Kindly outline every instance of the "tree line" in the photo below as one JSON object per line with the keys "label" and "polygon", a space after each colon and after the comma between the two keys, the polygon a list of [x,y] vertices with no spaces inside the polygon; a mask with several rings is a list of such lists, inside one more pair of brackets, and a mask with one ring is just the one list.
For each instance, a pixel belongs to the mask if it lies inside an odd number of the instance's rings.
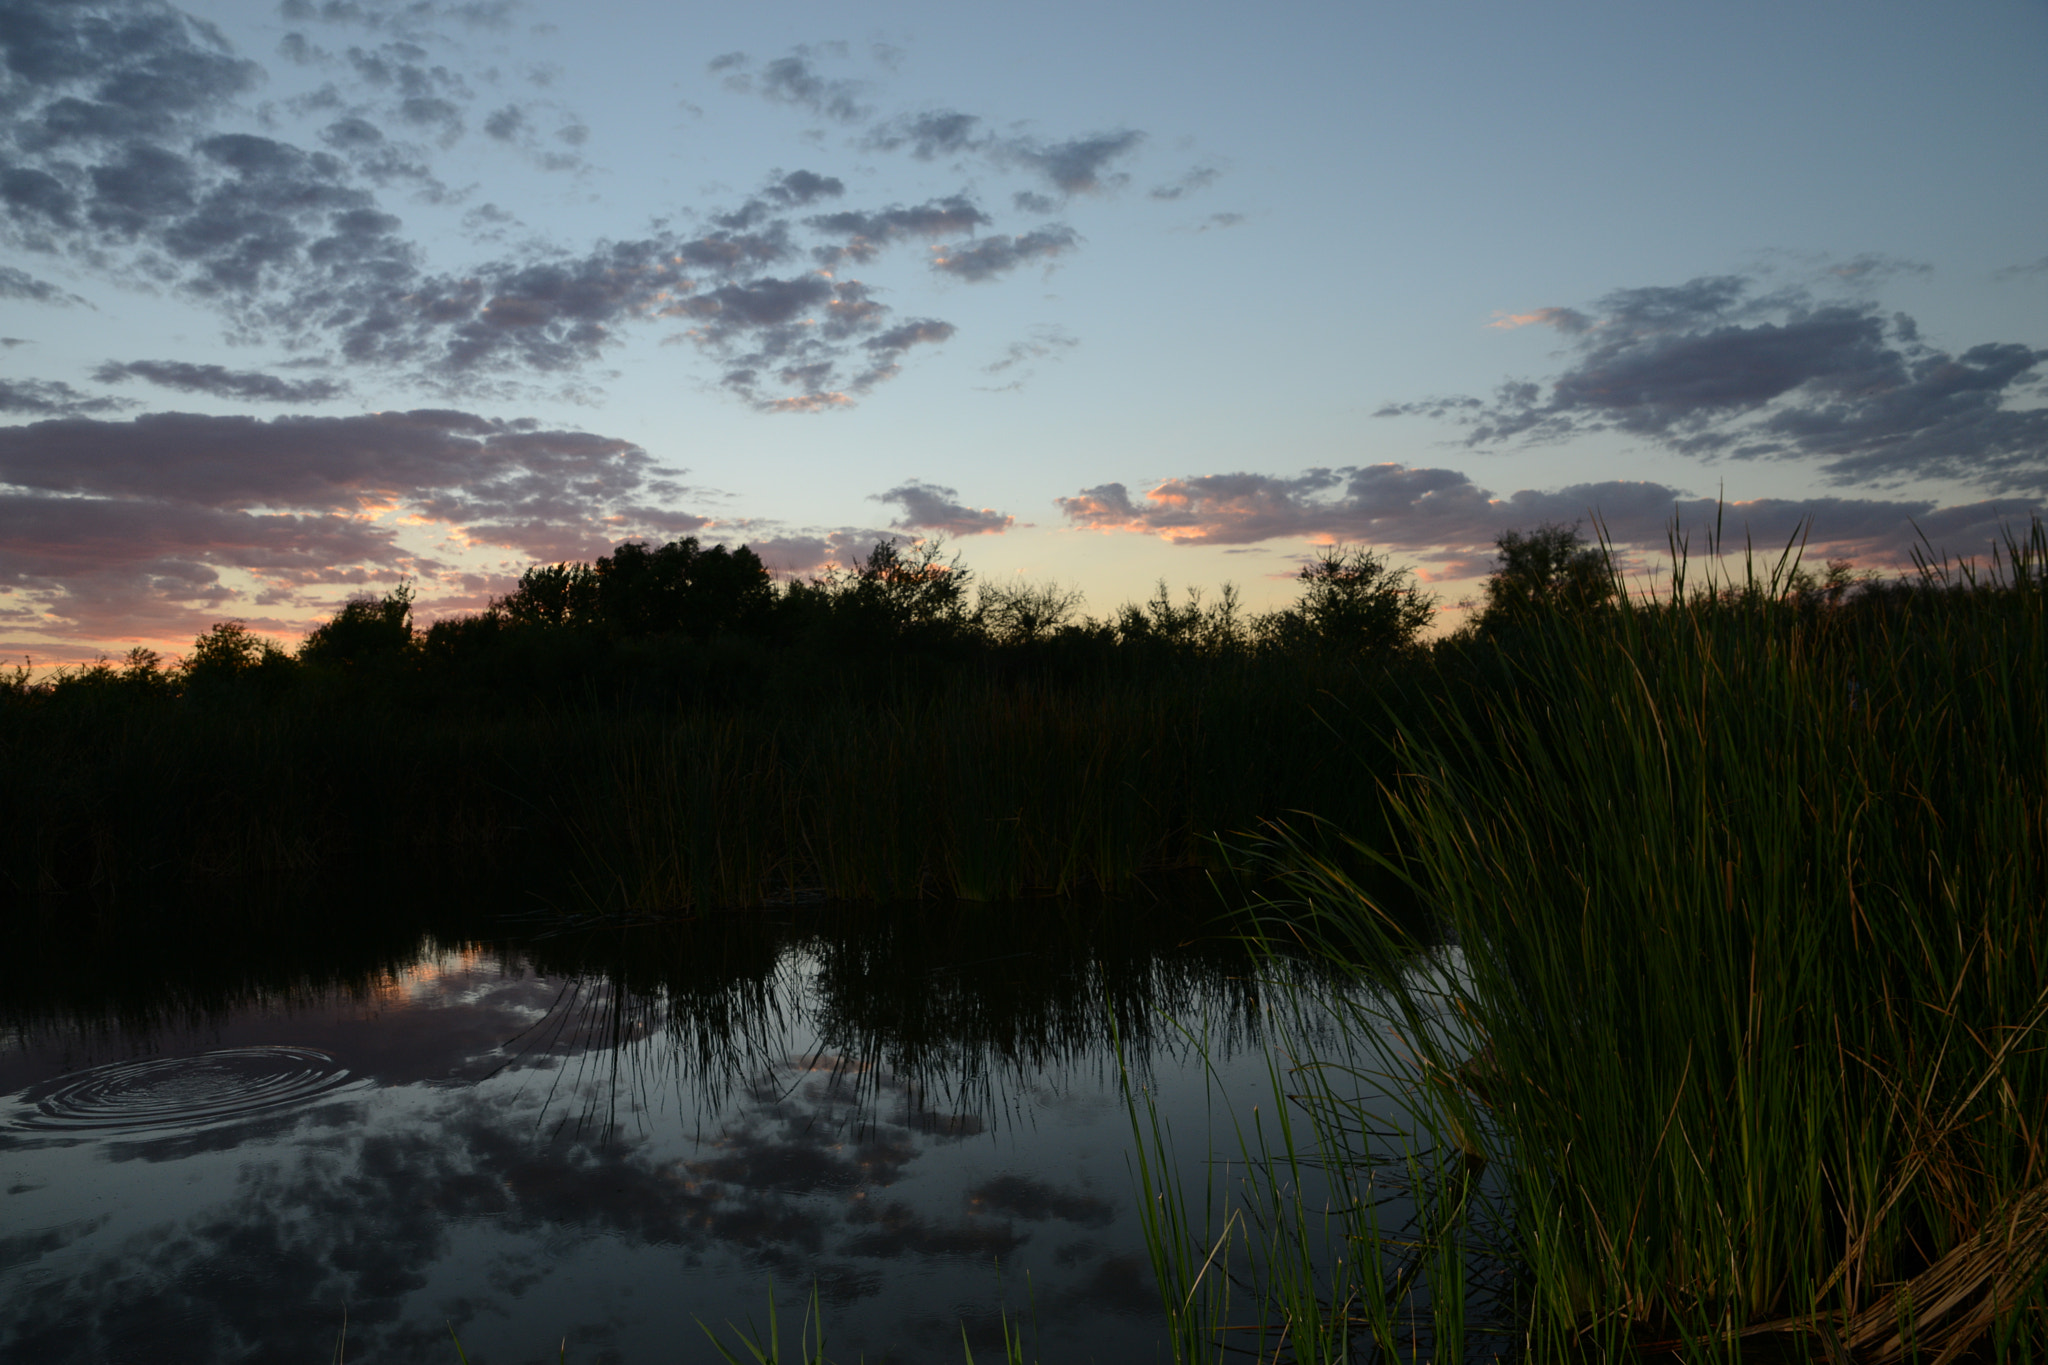
{"label": "tree line", "polygon": [[[350,599],[291,651],[236,619],[215,624],[171,667],[147,648],[33,683],[25,667],[3,681],[17,695],[84,688],[158,694],[241,695],[291,690],[302,685],[387,687],[402,678],[430,674],[462,690],[602,694],[627,678],[627,691],[746,694],[770,667],[804,666],[834,676],[901,678],[937,666],[985,665],[1059,673],[1224,659],[1389,663],[1419,654],[1442,604],[1414,575],[1368,547],[1332,545],[1300,569],[1295,601],[1274,611],[1247,613],[1230,585],[1210,599],[1192,588],[1176,599],[1162,580],[1152,596],[1098,617],[1082,614],[1080,592],[1053,584],[983,582],[940,542],[879,541],[864,559],[779,583],[750,547],[706,546],[688,537],[657,547],[631,540],[593,561],[535,565],[483,611],[417,626],[411,585]],[[1498,536],[1495,559],[1463,624],[1437,643],[1512,642],[1558,615],[1604,611],[1625,591],[1610,555],[1575,526],[1547,524]],[[1782,582],[1784,600],[1807,607],[1837,607],[1874,577],[1838,559],[1820,575],[1797,568]]]}

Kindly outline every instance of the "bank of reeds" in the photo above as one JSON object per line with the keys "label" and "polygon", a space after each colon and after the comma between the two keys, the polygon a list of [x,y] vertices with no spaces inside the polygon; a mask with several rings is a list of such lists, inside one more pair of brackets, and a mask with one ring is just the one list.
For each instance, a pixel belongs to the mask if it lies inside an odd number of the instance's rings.
{"label": "bank of reeds", "polygon": [[[1680,573],[1665,599],[1547,620],[1496,661],[1514,682],[1399,729],[1403,772],[1388,788],[1402,871],[1437,925],[1436,941],[1410,933],[1344,870],[1284,836],[1263,855],[1291,884],[1265,928],[1312,938],[1373,988],[1331,1001],[1374,1062],[1296,1057],[1290,1137],[1276,1144],[1269,1114],[1253,1213],[1310,1190],[1281,1245],[1206,1272],[1172,1243],[1198,1229],[1217,1247],[1222,1221],[1158,1232],[1169,1306],[1201,1307],[1227,1269],[1252,1276],[1208,1326],[1262,1326],[1267,1359],[1413,1355],[1418,1339],[1371,1305],[1398,1285],[1401,1248],[1363,1226],[1388,1153],[1367,1130],[1375,1113],[1400,1112],[1420,1161],[1400,1223],[1440,1263],[1421,1296],[1435,1306],[1435,1358],[1494,1352],[1446,1337],[1470,1245],[1464,1204],[1439,1198],[1463,1163],[1499,1182],[1507,1235],[1491,1244],[1523,1268],[1520,1350],[1540,1358],[1808,1359],[1845,1362],[2041,1359],[2048,1349],[2048,724],[2048,539],[2038,522],[1985,571],[1925,562],[1918,583],[1868,590],[1853,612],[1787,599],[1789,558],[1730,577]],[[1344,1173],[1321,1193],[1284,1172],[1304,1152]]]}
{"label": "bank of reeds", "polygon": [[279,869],[403,864],[426,857],[539,859],[574,873],[588,903],[660,914],[803,899],[880,900],[935,895],[994,901],[1031,893],[1131,889],[1141,878],[1213,862],[1212,835],[1291,808],[1314,807],[1357,817],[1374,796],[1324,721],[1319,693],[1304,681],[1276,684],[1252,670],[1220,667],[1205,674],[1059,685],[971,676],[882,703],[830,697],[791,707],[636,709],[562,706],[503,712],[342,703],[312,695],[217,706],[174,697],[92,708],[74,697],[0,708],[0,733],[14,778],[0,793],[0,884],[19,894],[74,890],[144,895],[164,883]]}

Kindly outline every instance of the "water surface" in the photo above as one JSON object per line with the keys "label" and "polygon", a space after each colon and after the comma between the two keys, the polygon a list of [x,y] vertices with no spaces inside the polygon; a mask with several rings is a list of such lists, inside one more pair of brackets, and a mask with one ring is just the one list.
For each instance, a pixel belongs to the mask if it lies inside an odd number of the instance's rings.
{"label": "water surface", "polygon": [[[548,934],[485,920],[424,934],[363,910],[363,933],[255,933],[229,955],[179,934],[114,928],[17,958],[0,1067],[0,1357],[39,1361],[330,1360],[345,1325],[347,1360],[451,1362],[451,1325],[473,1361],[580,1360],[708,1359],[700,1324],[765,1324],[771,1285],[788,1329],[815,1285],[834,1358],[960,1361],[963,1328],[979,1354],[993,1347],[1002,1312],[1029,1331],[1043,1360],[1165,1360],[1161,1314],[1135,1212],[1125,1074],[1157,1095],[1199,1186],[1210,1111],[1267,1092],[1255,969],[1186,907],[1036,904],[722,917],[679,928]],[[301,923],[348,914],[329,902]]]}

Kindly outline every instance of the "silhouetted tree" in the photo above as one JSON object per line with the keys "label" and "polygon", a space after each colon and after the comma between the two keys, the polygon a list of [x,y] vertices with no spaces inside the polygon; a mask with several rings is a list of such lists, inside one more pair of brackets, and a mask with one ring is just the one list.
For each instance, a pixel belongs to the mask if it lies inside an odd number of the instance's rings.
{"label": "silhouetted tree", "polygon": [[626,542],[595,565],[598,612],[609,631],[629,638],[675,633],[699,639],[758,628],[773,605],[774,589],[766,568],[751,549],[701,548],[692,537],[650,551],[644,542]]}
{"label": "silhouetted tree", "polygon": [[361,595],[352,598],[327,622],[310,632],[300,647],[299,660],[323,668],[351,668],[374,662],[388,662],[403,658],[413,647],[415,638],[411,620],[414,593],[410,583],[403,583],[385,596]]}
{"label": "silhouetted tree", "polygon": [[1289,649],[1312,648],[1350,652],[1384,653],[1412,647],[1434,618],[1437,598],[1421,589],[1411,570],[1394,568],[1386,559],[1367,548],[1336,545],[1298,573],[1303,595],[1294,607],[1257,618],[1253,625],[1263,640]]}
{"label": "silhouetted tree", "polygon": [[1811,608],[1836,609],[1857,587],[1875,581],[1879,576],[1875,570],[1856,571],[1852,560],[1844,558],[1825,560],[1825,574],[1817,575],[1803,565],[1794,569],[1787,582],[1787,595],[1799,605]]}
{"label": "silhouetted tree", "polygon": [[1224,584],[1216,601],[1204,605],[1200,589],[1189,587],[1180,605],[1175,603],[1163,578],[1157,585],[1154,595],[1143,604],[1125,603],[1112,619],[1119,645],[1140,655],[1217,656],[1242,652],[1248,643],[1247,623],[1241,615],[1236,585]]}
{"label": "silhouetted tree", "polygon": [[598,606],[595,570],[585,563],[560,563],[530,567],[522,576],[517,590],[493,604],[493,612],[516,624],[555,627],[597,624]]}
{"label": "silhouetted tree", "polygon": [[216,694],[252,682],[275,687],[287,683],[295,668],[292,658],[275,642],[255,635],[242,620],[232,620],[218,623],[195,639],[193,649],[178,663],[177,676],[188,694]]}
{"label": "silhouetted tree", "polygon": [[943,541],[935,539],[911,546],[891,540],[877,542],[865,560],[846,568],[832,568],[806,582],[789,583],[784,596],[794,618],[813,629],[824,628],[843,644],[857,647],[883,641],[940,642],[954,638],[968,625],[967,592],[973,575],[955,558],[946,559]]}
{"label": "silhouetted tree", "polygon": [[1531,531],[1505,531],[1495,540],[1498,553],[1494,568],[1483,584],[1484,607],[1476,623],[1483,633],[1531,623],[1553,613],[1593,610],[1613,602],[1618,590],[1604,550],[1585,541],[1576,527],[1547,522]]}
{"label": "silhouetted tree", "polygon": [[497,611],[513,623],[548,626],[594,627],[623,640],[675,634],[697,639],[760,630],[776,602],[773,582],[752,549],[702,548],[692,537],[652,549],[644,542],[624,542],[593,565],[567,563],[535,567],[524,574],[517,590],[494,605]]}
{"label": "silhouetted tree", "polygon": [[972,622],[992,644],[1010,646],[1031,644],[1050,637],[1071,623],[1084,595],[1077,589],[1067,589],[1051,583],[1033,584],[981,584]]}

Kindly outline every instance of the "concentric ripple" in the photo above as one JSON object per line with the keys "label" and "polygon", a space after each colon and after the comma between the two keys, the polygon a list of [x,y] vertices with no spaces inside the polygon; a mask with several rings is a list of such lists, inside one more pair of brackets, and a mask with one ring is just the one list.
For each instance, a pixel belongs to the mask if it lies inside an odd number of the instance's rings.
{"label": "concentric ripple", "polygon": [[18,1098],[30,1111],[14,1116],[14,1126],[42,1130],[123,1131],[189,1127],[236,1119],[306,1102],[347,1085],[351,1073],[327,1052],[305,1047],[279,1045],[230,1048],[185,1057],[145,1059],[115,1063],[61,1077],[24,1090]]}

